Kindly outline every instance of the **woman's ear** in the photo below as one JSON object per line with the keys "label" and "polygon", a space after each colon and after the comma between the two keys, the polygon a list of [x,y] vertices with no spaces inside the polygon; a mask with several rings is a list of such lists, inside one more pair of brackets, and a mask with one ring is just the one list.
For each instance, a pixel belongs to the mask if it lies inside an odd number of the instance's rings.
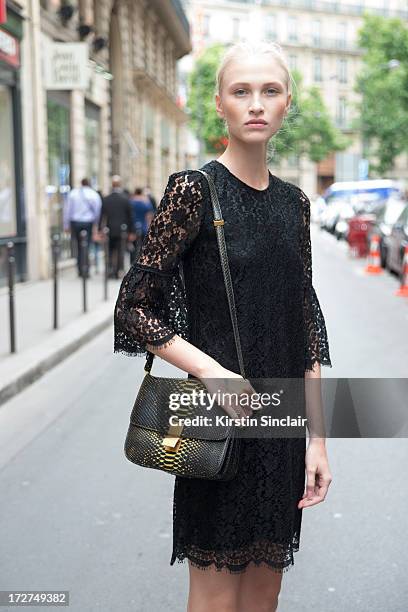
{"label": "woman's ear", "polygon": [[289,93],[287,97],[287,101],[285,109],[285,117],[289,112],[291,104],[292,96],[292,95]]}
{"label": "woman's ear", "polygon": [[222,108],[221,101],[219,94],[216,94],[215,96],[216,110],[217,113],[220,118],[220,119],[224,119],[224,113]]}

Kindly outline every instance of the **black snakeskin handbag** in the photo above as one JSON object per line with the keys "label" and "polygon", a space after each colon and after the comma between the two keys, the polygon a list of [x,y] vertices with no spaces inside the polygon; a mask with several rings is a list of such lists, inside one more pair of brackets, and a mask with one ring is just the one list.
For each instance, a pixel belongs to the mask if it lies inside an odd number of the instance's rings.
{"label": "black snakeskin handbag", "polygon": [[[175,378],[155,377],[150,373],[154,357],[154,353],[149,353],[145,365],[145,373],[132,410],[124,448],[127,459],[140,466],[162,470],[178,476],[216,480],[231,480],[237,472],[240,440],[236,435],[235,425],[208,427],[180,424],[170,425],[169,417],[176,414],[170,407],[170,397],[172,393],[191,394],[193,390],[208,392],[206,386],[197,378]],[[241,376],[245,379],[245,373],[238,328],[233,290],[226,248],[221,210],[213,180],[206,172],[199,170],[207,179],[209,185],[214,215],[214,221],[234,334]],[[203,415],[207,408],[194,405],[192,402],[177,409],[177,415],[183,417]]]}

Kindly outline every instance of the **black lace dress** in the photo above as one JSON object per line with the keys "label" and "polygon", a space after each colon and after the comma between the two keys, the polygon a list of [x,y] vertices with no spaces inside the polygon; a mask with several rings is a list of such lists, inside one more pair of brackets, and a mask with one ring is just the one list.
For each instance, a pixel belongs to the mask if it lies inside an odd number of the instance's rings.
{"label": "black lace dress", "polygon": [[[331,366],[325,322],[312,282],[310,230],[310,202],[301,189],[269,173],[269,186],[262,191],[245,184],[216,159],[201,167],[214,178],[225,224],[224,228],[237,311],[237,316],[247,378],[300,377],[316,363]],[[140,255],[122,281],[115,309],[115,350],[130,355],[146,355],[147,345],[164,347],[173,341],[176,333],[212,357],[227,369],[240,373],[220,261],[208,184],[202,174],[193,170],[184,170],[171,175],[156,214],[145,237]],[[232,481],[214,481],[176,477],[174,490],[173,549],[170,564],[188,558],[194,566],[204,569],[211,566],[241,573],[252,562],[282,573],[294,563],[294,552],[299,549],[302,512],[296,506],[304,493],[306,438],[244,438],[242,443],[238,473]]]}

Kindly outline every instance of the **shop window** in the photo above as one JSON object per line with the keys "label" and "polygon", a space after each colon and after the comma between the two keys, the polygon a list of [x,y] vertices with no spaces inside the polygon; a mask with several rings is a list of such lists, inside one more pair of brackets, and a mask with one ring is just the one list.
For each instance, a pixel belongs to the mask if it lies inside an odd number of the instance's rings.
{"label": "shop window", "polygon": [[[47,105],[48,145],[48,189],[47,187],[51,232],[59,232],[63,230],[63,208],[70,188],[71,178],[71,159],[70,116],[69,95],[64,92],[53,92],[48,94]],[[69,257],[70,253],[63,250],[62,257]]]}
{"label": "shop window", "polygon": [[7,237],[16,235],[16,209],[15,186],[14,142],[13,123],[13,110],[11,90],[6,86],[0,84],[0,132],[1,136],[0,141],[0,237]]}
{"label": "shop window", "polygon": [[85,135],[86,157],[86,176],[94,189],[99,189],[100,167],[100,152],[101,148],[100,141],[100,109],[90,102],[86,101],[85,110]]}

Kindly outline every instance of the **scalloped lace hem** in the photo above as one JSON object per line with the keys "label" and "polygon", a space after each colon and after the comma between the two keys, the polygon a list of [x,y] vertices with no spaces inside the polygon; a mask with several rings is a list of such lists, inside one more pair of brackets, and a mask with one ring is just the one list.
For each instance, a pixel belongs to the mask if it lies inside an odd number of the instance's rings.
{"label": "scalloped lace hem", "polygon": [[259,567],[264,567],[276,573],[283,573],[288,571],[294,564],[294,558],[293,554],[299,551],[299,541],[295,539],[294,543],[285,550],[283,558],[279,559],[275,556],[269,556],[264,553],[247,552],[247,558],[242,551],[229,554],[204,551],[194,547],[179,549],[173,552],[170,562],[172,566],[177,560],[177,563],[184,563],[187,559],[192,566],[203,571],[213,569],[218,572],[224,570],[231,574],[244,573],[250,564]]}

